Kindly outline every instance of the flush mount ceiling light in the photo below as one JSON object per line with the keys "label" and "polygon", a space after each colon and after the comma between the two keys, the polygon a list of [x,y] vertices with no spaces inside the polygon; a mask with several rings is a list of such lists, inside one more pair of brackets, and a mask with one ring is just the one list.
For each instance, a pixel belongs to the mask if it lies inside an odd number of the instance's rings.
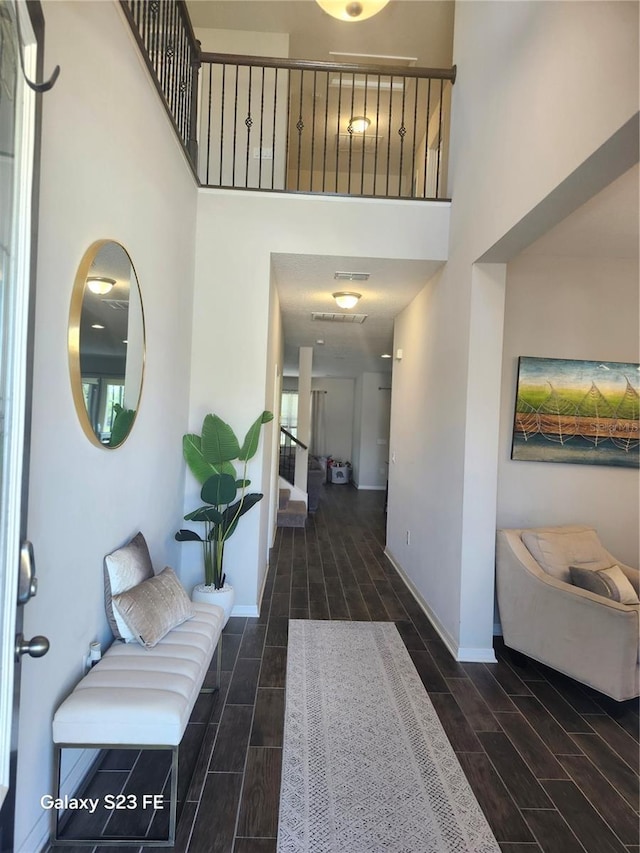
{"label": "flush mount ceiling light", "polygon": [[326,13],[339,20],[347,22],[357,22],[370,18],[379,12],[388,4],[389,0],[315,0],[318,4]]}
{"label": "flush mount ceiling light", "polygon": [[342,291],[333,293],[332,295],[339,307],[345,309],[350,309],[354,307],[361,297],[361,294],[353,292],[348,292]]}
{"label": "flush mount ceiling light", "polygon": [[113,287],[116,283],[114,279],[102,276],[89,276],[87,279],[87,285],[90,291],[98,295],[104,295],[110,292]]}
{"label": "flush mount ceiling light", "polygon": [[351,133],[363,133],[371,126],[371,120],[365,116],[352,116],[349,122],[348,129]]}

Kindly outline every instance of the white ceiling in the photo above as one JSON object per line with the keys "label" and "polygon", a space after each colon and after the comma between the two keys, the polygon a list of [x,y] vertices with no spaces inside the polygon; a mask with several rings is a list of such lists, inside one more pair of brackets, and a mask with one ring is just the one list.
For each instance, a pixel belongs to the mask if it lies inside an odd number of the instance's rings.
{"label": "white ceiling", "polygon": [[[355,377],[364,372],[391,372],[391,359],[381,359],[383,353],[392,354],[394,317],[407,306],[442,264],[438,262],[281,254],[276,254],[271,257],[282,310],[285,342],[284,372],[288,375],[297,374],[299,346],[313,346],[313,376]],[[311,312],[359,313],[368,315],[363,324],[311,320]],[[359,292],[362,296],[356,307],[350,312],[339,310],[331,294],[343,290]],[[335,280],[333,273],[337,272],[370,272],[369,281],[348,282]],[[319,338],[325,343],[317,344]]]}

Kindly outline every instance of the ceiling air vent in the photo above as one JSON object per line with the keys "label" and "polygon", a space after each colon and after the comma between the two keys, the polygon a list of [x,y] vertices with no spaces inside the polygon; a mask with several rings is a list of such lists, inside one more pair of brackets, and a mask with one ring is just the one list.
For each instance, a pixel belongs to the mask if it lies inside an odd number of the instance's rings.
{"label": "ceiling air vent", "polygon": [[368,315],[366,314],[347,314],[328,312],[312,312],[311,319],[317,321],[323,321],[344,323],[361,324],[367,319]]}
{"label": "ceiling air vent", "polygon": [[356,272],[338,271],[334,273],[334,280],[351,281],[365,281],[370,278],[370,274],[365,272]]}

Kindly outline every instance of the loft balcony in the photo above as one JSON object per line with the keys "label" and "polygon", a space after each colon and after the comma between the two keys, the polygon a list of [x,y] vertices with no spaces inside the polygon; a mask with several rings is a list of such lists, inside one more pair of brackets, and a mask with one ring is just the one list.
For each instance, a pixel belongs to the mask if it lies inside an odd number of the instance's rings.
{"label": "loft balcony", "polygon": [[447,169],[451,91],[456,70],[348,64],[203,53],[195,36],[184,0],[120,0],[136,39],[200,186],[228,189],[291,192],[434,201],[447,200]]}

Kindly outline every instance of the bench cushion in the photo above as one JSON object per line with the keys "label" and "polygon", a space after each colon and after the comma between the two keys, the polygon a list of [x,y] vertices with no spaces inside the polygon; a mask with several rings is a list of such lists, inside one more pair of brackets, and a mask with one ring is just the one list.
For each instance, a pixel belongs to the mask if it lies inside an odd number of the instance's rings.
{"label": "bench cushion", "polygon": [[177,746],[180,742],[210,663],[223,626],[224,611],[216,605],[193,603],[194,617],[173,629],[151,649],[120,642],[113,643],[101,660],[80,682],[56,712],[53,722],[53,741],[58,744],[111,745],[150,745]]}

